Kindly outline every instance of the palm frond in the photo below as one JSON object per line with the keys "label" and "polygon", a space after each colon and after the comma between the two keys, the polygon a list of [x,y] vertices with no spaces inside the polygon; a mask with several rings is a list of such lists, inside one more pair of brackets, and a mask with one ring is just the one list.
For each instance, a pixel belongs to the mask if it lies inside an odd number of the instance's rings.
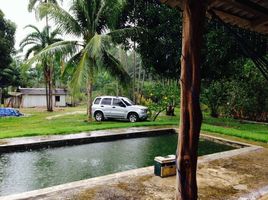
{"label": "palm frond", "polygon": [[60,29],[57,28],[51,32],[50,35],[51,38],[56,38],[56,37],[61,35],[61,33]]}
{"label": "palm frond", "polygon": [[24,50],[23,49],[27,46],[32,45],[37,45],[41,47],[42,47],[42,44],[36,39],[23,39],[25,40],[21,41],[20,45],[20,49]]}
{"label": "palm frond", "polygon": [[25,59],[28,59],[31,54],[33,53],[34,54],[40,51],[41,51],[42,47],[38,46],[40,45],[37,45],[33,46],[26,51],[25,55]]}
{"label": "palm frond", "polygon": [[83,33],[90,31],[92,26],[92,21],[90,16],[90,12],[89,9],[92,9],[92,6],[87,3],[89,3],[92,1],[78,0],[74,0],[72,5],[70,9],[72,12],[75,18],[80,25],[83,30]]}
{"label": "palm frond", "polygon": [[40,33],[38,34],[42,33],[40,31],[36,26],[29,24],[30,25],[26,25],[24,28],[24,29],[29,28],[31,28],[35,30],[35,32]]}
{"label": "palm frond", "polygon": [[85,51],[87,51],[89,56],[90,57],[94,60],[96,60],[100,57],[101,57],[103,41],[103,36],[99,35],[100,34],[95,34],[88,43],[85,48]]}
{"label": "palm frond", "polygon": [[[33,11],[38,1],[41,5],[42,1],[40,0],[29,0],[28,7],[28,11],[31,12]],[[58,4],[58,1],[56,0],[48,0],[47,2],[55,4]],[[63,0],[60,0],[61,3]]]}
{"label": "palm frond", "polygon": [[51,44],[38,53],[33,57],[27,61],[27,64],[32,64],[37,61],[39,60],[39,61],[44,59],[47,57],[52,57],[54,54],[59,53],[65,56],[69,56],[73,54],[74,52],[78,51],[79,46],[77,41],[62,41]]}
{"label": "palm frond", "polygon": [[72,79],[70,83],[71,86],[74,90],[75,91],[79,89],[84,81],[87,80],[89,73],[89,71],[92,65],[92,61],[90,61],[87,51],[83,51],[82,54],[82,56],[75,70],[74,71]]}
{"label": "palm frond", "polygon": [[29,13],[30,11],[31,13],[34,8],[36,4],[39,0],[29,0],[28,9]]}
{"label": "palm frond", "polygon": [[63,68],[61,76],[63,77],[72,76],[76,67],[77,66],[78,66],[80,59],[81,61],[82,55],[82,51],[79,52],[70,58],[66,64],[64,66],[64,70]]}
{"label": "palm frond", "polygon": [[54,21],[57,27],[62,33],[71,34],[78,36],[81,36],[81,28],[78,22],[73,17],[71,14],[63,9],[57,5],[50,3],[43,3],[45,4],[41,4],[38,8],[40,18],[47,16]]}
{"label": "palm frond", "polygon": [[99,25],[99,22],[105,8],[105,4],[106,5],[104,0],[100,0],[100,7],[96,15],[95,19],[95,23],[94,23],[96,27]]}
{"label": "palm frond", "polygon": [[118,79],[122,85],[126,85],[131,79],[129,75],[125,70],[123,66],[121,64],[119,60],[118,60],[111,54],[107,51],[104,51],[103,54],[103,58],[101,61],[101,66],[105,68],[110,74]]}
{"label": "palm frond", "polygon": [[111,36],[114,42],[119,43],[120,43],[127,38],[138,37],[142,35],[142,34],[146,34],[148,31],[149,30],[139,27],[131,27],[129,28],[119,29],[111,31],[112,32],[107,33],[107,35]]}

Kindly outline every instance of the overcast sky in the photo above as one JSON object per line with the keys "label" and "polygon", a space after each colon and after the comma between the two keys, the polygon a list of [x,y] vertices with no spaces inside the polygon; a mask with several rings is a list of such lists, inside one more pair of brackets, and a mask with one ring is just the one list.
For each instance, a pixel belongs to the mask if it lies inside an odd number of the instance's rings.
{"label": "overcast sky", "polygon": [[[27,9],[29,0],[0,0],[0,8],[5,15],[5,18],[10,20],[15,23],[17,27],[16,32],[16,38],[15,36],[16,42],[16,46],[15,44],[16,49],[18,49],[20,41],[28,34],[26,33],[32,32],[25,29],[24,28],[25,26],[31,24],[36,26],[40,29],[42,29],[43,28],[45,24],[44,20],[40,22],[41,21],[37,21],[35,15],[34,11],[30,14]],[[63,3],[65,8],[67,7],[66,4],[68,3]],[[70,0],[65,0],[65,2],[67,2]]]}
{"label": "overcast sky", "polygon": [[23,29],[26,25],[31,24],[35,25],[39,28],[41,28],[44,26],[44,22],[37,22],[35,17],[35,13],[34,12],[30,13],[28,12],[27,7],[29,0],[0,0],[0,8],[5,15],[5,18],[10,20],[15,23],[17,27],[16,32],[16,48],[18,48],[20,41],[29,33],[27,29]]}

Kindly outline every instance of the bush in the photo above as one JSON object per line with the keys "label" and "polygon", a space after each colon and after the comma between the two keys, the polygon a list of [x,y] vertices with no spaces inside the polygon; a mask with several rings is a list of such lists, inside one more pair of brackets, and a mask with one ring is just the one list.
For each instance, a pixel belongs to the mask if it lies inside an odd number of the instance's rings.
{"label": "bush", "polygon": [[167,110],[167,114],[175,115],[171,112],[174,108],[179,102],[179,89],[176,83],[172,82],[174,83],[165,84],[161,83],[152,83],[146,84],[144,88],[143,103],[149,108],[150,118],[154,121],[155,121],[159,114],[164,111]]}

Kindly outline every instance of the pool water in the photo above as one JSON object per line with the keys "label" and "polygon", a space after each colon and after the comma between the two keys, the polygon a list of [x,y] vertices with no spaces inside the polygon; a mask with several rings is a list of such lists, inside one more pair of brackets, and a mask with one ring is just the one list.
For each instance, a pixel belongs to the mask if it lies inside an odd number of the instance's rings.
{"label": "pool water", "polygon": [[[33,190],[70,182],[104,175],[127,170],[153,165],[155,156],[163,156],[171,154],[175,154],[177,142],[177,134],[168,134],[165,135],[149,137],[125,139],[107,142],[101,142],[82,145],[37,150],[32,151],[8,153],[0,154],[0,196]],[[229,146],[201,139],[199,145],[199,155],[209,154],[234,149],[234,147]]]}

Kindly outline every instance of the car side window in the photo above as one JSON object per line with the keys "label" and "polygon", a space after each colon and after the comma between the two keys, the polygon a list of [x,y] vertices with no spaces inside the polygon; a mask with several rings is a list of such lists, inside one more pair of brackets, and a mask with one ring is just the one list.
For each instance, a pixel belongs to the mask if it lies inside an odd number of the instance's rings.
{"label": "car side window", "polygon": [[111,100],[113,99],[109,98],[103,98],[101,104],[104,105],[111,105]]}
{"label": "car side window", "polygon": [[96,98],[96,101],[95,99],[94,104],[99,104],[101,99],[102,98]]}
{"label": "car side window", "polygon": [[113,105],[115,106],[126,107],[124,103],[119,99],[117,98],[113,98]]}

